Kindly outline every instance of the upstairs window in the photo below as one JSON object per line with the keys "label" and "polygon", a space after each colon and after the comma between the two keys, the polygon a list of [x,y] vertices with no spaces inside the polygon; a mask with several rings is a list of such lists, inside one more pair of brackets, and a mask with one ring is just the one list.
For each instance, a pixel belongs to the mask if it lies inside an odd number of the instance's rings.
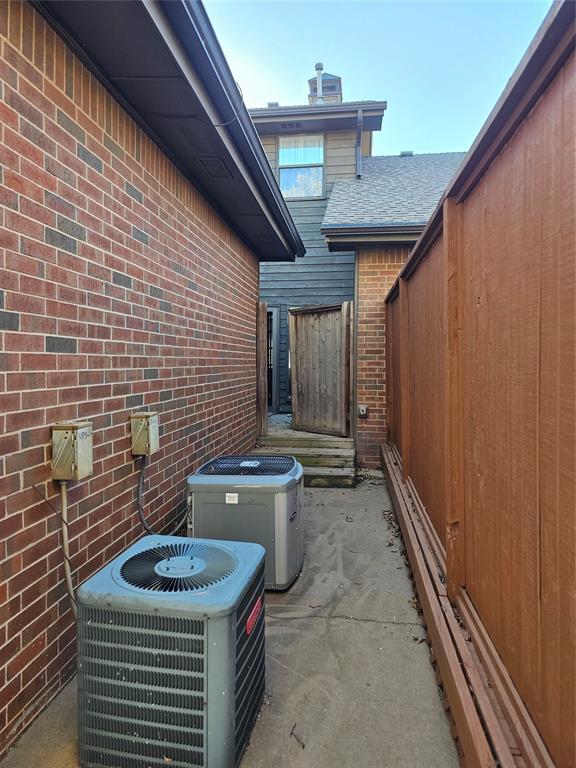
{"label": "upstairs window", "polygon": [[322,135],[308,135],[304,136],[279,136],[279,185],[285,199],[306,198],[318,198],[323,196],[324,188],[324,144]]}

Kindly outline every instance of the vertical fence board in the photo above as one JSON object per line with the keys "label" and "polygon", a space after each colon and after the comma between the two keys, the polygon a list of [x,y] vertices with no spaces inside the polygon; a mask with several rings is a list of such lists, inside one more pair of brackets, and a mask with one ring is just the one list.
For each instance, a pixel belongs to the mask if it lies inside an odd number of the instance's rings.
{"label": "vertical fence board", "polygon": [[289,339],[290,370],[291,386],[291,401],[293,413],[298,413],[300,409],[299,383],[296,376],[295,371],[296,352],[299,343],[297,338],[298,328],[296,321],[296,316],[288,312]]}
{"label": "vertical fence board", "polygon": [[399,294],[394,299],[388,303],[389,333],[391,355],[387,362],[390,372],[391,389],[389,413],[389,421],[392,441],[397,447],[402,456],[402,430],[401,425],[402,421],[401,402],[401,352],[400,305]]}
{"label": "vertical fence board", "polygon": [[400,279],[399,307],[400,331],[402,342],[400,348],[400,394],[402,417],[401,425],[402,465],[403,478],[407,479],[410,473],[410,372],[409,368],[410,362],[410,349],[409,342],[410,338],[409,319],[409,299],[408,284],[406,280]]}
{"label": "vertical fence board", "polygon": [[575,124],[576,105],[575,66],[564,70],[562,77],[551,89],[549,108],[562,119],[542,121],[543,147],[549,142],[562,150],[544,158],[547,164],[543,183],[555,192],[543,199],[541,212],[542,242],[540,282],[540,365],[538,417],[539,463],[541,639],[540,662],[542,681],[540,706],[553,740],[559,745],[559,764],[576,764],[576,743],[569,744],[561,730],[565,720],[576,724],[576,646],[576,597],[576,514],[575,424],[576,420],[576,235],[573,216],[564,209],[564,215],[559,215],[559,207],[576,199],[574,169],[566,161],[566,157],[576,158]]}
{"label": "vertical fence board", "polygon": [[394,432],[393,428],[394,416],[393,402],[394,398],[394,371],[393,348],[392,336],[393,332],[392,309],[391,302],[385,303],[384,312],[386,334],[385,343],[385,380],[386,384],[385,391],[386,436],[386,442],[393,442],[393,436]]}
{"label": "vertical fence board", "polygon": [[409,362],[409,412],[407,418],[409,425],[409,475],[414,484],[443,545],[446,541],[445,426],[446,355],[445,334],[445,312],[443,248],[443,240],[441,235],[432,245],[417,271],[411,275],[408,282],[409,290]]}
{"label": "vertical fence board", "polygon": [[464,417],[464,409],[462,395],[461,345],[462,311],[460,306],[462,290],[461,286],[462,276],[458,263],[461,244],[460,235],[461,227],[459,206],[453,199],[447,199],[444,204],[443,217],[443,246],[444,320],[446,331],[445,384],[445,439],[446,461],[444,466],[446,497],[446,554],[447,588],[450,599],[454,600],[460,589],[465,586],[466,576],[465,502],[463,479],[464,475],[464,456],[461,425]]}

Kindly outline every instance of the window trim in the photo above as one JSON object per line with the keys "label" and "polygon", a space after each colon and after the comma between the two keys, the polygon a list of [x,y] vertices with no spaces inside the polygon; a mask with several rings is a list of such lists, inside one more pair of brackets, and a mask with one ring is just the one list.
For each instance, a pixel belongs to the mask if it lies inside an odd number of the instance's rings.
{"label": "window trim", "polygon": [[[325,132],[319,132],[315,131],[306,133],[288,133],[278,134],[276,138],[277,179],[283,198],[288,202],[326,199],[326,136]],[[322,190],[320,195],[315,196],[293,197],[285,197],[280,186],[280,171],[283,169],[310,168],[313,167],[319,167],[323,169],[322,176]],[[323,163],[305,163],[297,165],[280,165],[280,138],[291,138],[306,137],[308,136],[318,136],[322,137]]]}

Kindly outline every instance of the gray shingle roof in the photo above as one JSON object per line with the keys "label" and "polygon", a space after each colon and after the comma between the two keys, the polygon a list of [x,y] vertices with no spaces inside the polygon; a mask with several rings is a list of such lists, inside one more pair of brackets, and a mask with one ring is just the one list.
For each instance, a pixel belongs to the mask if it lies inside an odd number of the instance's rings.
{"label": "gray shingle roof", "polygon": [[441,196],[465,154],[461,152],[453,152],[405,156],[380,156],[363,158],[362,179],[340,179],[335,182],[328,204],[322,227],[364,227],[425,224],[434,210]]}

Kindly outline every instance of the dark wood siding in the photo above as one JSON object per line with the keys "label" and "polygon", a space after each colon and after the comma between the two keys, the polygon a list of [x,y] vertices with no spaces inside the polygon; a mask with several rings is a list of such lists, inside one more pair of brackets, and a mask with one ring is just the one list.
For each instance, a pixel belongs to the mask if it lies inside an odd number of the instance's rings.
{"label": "dark wood siding", "polygon": [[288,202],[288,207],[306,247],[306,256],[293,263],[262,263],[260,267],[260,298],[271,307],[279,307],[279,411],[289,411],[288,328],[288,307],[321,304],[334,304],[354,299],[354,253],[329,253],[320,228],[327,205],[327,199]]}

